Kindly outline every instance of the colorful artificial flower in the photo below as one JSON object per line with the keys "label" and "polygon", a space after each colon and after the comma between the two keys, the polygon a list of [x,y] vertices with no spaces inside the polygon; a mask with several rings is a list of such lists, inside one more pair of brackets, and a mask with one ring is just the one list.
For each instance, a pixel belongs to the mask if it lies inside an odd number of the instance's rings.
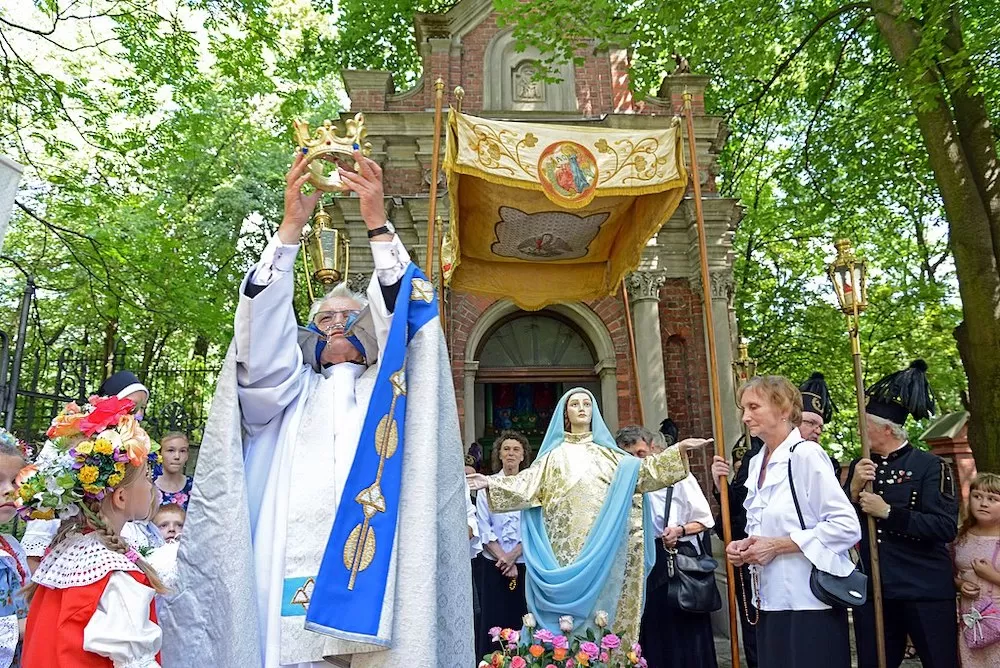
{"label": "colorful artificial flower", "polygon": [[129,399],[120,399],[116,397],[105,397],[88,404],[92,410],[85,412],[84,417],[77,426],[78,430],[88,437],[118,424],[121,418],[128,415],[135,407],[135,403]]}
{"label": "colorful artificial flower", "polygon": [[616,635],[610,632],[601,639],[601,646],[603,649],[612,650],[618,649],[621,645],[621,639]]}
{"label": "colorful artificial flower", "polygon": [[127,463],[139,468],[159,462],[159,446],[151,442],[148,435],[129,412],[136,406],[132,401],[114,398],[92,397],[84,407],[69,403],[55,418],[48,432],[49,439],[33,464],[24,468],[17,477],[20,486],[18,502],[19,512],[25,519],[67,519],[80,514],[79,503],[86,501],[100,501],[125,479]]}
{"label": "colorful artificial flower", "polygon": [[603,629],[608,626],[609,620],[609,616],[607,612],[603,610],[599,610],[595,615],[595,625],[599,628]]}

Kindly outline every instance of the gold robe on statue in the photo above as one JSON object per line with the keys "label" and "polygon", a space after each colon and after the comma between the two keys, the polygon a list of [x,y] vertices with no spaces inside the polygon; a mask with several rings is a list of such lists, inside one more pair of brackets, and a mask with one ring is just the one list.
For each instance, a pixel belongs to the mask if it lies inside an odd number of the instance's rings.
{"label": "gold robe on statue", "polygon": [[[628,454],[595,444],[591,432],[581,434],[566,433],[564,442],[533,463],[530,467],[513,476],[491,478],[487,489],[490,506],[496,512],[509,512],[540,506],[545,527],[557,560],[562,567],[572,563],[580,553],[593,524],[602,508],[619,464]],[[688,475],[687,459],[676,445],[642,460],[630,514],[625,579],[612,629],[630,643],[638,641],[645,587],[641,494],[676,484]]]}

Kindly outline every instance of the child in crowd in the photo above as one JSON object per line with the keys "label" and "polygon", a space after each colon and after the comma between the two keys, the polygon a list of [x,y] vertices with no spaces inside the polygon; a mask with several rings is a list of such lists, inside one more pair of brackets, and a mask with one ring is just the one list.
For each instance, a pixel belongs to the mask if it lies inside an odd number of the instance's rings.
{"label": "child in crowd", "polygon": [[159,507],[153,519],[154,524],[156,525],[163,539],[167,544],[178,540],[184,525],[186,514],[185,510],[180,506],[176,504],[168,504]]}
{"label": "child in crowd", "polygon": [[94,398],[83,409],[71,403],[56,417],[47,434],[50,440],[37,462],[23,470],[19,497],[22,515],[38,519],[60,518],[62,525],[25,591],[30,601],[22,658],[27,667],[64,666],[158,668],[161,632],[156,623],[154,594],[165,591],[155,570],[120,535],[126,522],[148,518],[152,496],[151,465],[158,461],[157,449],[131,413],[134,405],[130,399]]}
{"label": "child in crowd", "polygon": [[160,505],[176,504],[186,511],[193,483],[193,477],[185,475],[185,469],[189,456],[189,441],[187,435],[181,432],[174,431],[168,433],[161,439],[162,467],[153,481],[161,494]]}
{"label": "child in crowd", "polygon": [[[23,635],[24,621],[27,616],[27,605],[20,591],[27,585],[28,571],[27,557],[17,540],[11,534],[0,534],[0,668],[17,668],[20,664],[20,640]],[[16,517],[17,478],[25,465],[25,445],[4,429],[0,428],[0,524],[6,524]]]}
{"label": "child in crowd", "polygon": [[995,668],[1000,665],[1000,475],[980,472],[971,484],[969,500],[954,548],[954,565],[956,573],[956,586],[960,593],[959,612],[962,622],[959,626],[959,650],[962,668]]}
{"label": "child in crowd", "polygon": [[161,576],[164,583],[169,589],[177,588],[177,557],[179,546],[179,539],[183,529],[186,516],[185,510],[176,504],[169,504],[158,508],[153,520],[165,542],[162,546],[153,550],[149,557],[149,562]]}

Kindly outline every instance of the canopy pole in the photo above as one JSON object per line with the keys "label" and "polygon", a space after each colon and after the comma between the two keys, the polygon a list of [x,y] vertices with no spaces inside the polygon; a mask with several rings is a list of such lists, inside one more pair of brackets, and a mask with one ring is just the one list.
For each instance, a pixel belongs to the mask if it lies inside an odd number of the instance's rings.
{"label": "canopy pole", "polygon": [[[426,257],[425,272],[433,284],[433,271],[434,247],[436,243],[436,233],[435,229],[437,204],[437,196],[439,173],[443,96],[445,84],[443,79],[439,77],[435,83],[434,133],[433,141],[431,175],[429,198],[428,220],[426,236]],[[439,294],[439,316],[443,323],[443,294]]]}
{"label": "canopy pole", "polygon": [[634,386],[636,390],[638,417],[639,424],[645,426],[645,416],[639,381],[639,376],[634,329],[625,279],[623,278],[621,284],[621,294],[624,306],[624,312],[630,349],[631,367]]}
{"label": "canopy pole", "polygon": [[[712,406],[716,454],[725,458],[725,445],[715,333],[705,225],[704,220],[692,107],[692,95],[686,89],[683,94],[691,169],[691,175],[698,236],[704,319],[707,334],[710,390]],[[732,564],[727,558],[726,562],[730,642],[733,668],[739,668],[738,611],[736,601],[735,572]],[[728,481],[724,476],[720,481],[720,501],[723,524],[723,540],[727,546],[732,540],[732,530],[729,504]]]}

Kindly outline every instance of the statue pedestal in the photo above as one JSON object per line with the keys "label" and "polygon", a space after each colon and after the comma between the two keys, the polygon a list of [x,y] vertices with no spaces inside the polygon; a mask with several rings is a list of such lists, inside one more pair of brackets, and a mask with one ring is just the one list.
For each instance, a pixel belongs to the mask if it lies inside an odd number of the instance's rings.
{"label": "statue pedestal", "polygon": [[17,187],[23,170],[22,166],[7,157],[0,155],[0,251],[3,247],[3,243],[17,191]]}

